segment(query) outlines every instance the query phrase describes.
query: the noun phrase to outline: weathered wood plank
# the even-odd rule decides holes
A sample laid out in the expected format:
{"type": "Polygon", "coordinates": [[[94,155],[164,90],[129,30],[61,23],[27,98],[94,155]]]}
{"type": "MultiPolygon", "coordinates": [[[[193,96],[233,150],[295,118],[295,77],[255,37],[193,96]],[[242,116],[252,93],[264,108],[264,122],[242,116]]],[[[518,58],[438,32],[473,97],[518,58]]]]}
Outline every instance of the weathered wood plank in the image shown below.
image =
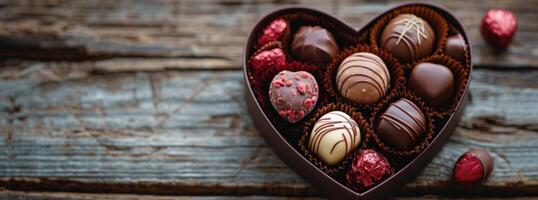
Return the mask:
{"type": "MultiPolygon", "coordinates": [[[[124,73],[80,75],[58,81],[38,78],[40,73],[51,74],[45,70],[30,70],[15,77],[7,78],[0,82],[0,131],[4,134],[0,141],[0,186],[9,189],[127,193],[221,195],[277,195],[308,196],[317,195],[317,191],[303,181],[275,156],[259,136],[245,110],[242,74],[238,71],[177,71],[146,73],[124,73]]],[[[460,127],[443,150],[416,179],[405,186],[400,193],[404,195],[437,194],[478,194],[482,195],[537,194],[538,188],[537,160],[538,104],[538,72],[534,70],[518,71],[483,70],[475,70],[471,87],[472,101],[466,112],[460,127]],[[463,187],[450,182],[452,165],[459,155],[471,147],[481,147],[489,149],[493,154],[496,164],[495,172],[488,182],[481,185],[463,187]]]]}
{"type": "MultiPolygon", "coordinates": [[[[240,58],[247,33],[259,17],[282,4],[295,4],[304,3],[330,12],[354,25],[359,26],[376,14],[387,8],[387,2],[364,1],[340,1],[336,2],[320,1],[278,1],[265,1],[243,2],[219,0],[211,1],[123,1],[119,3],[99,0],[97,1],[3,1],[0,18],[0,57],[13,57],[52,60],[90,60],[121,57],[143,57],[174,58],[178,68],[191,68],[191,58],[205,58],[210,60],[208,64],[201,67],[216,68],[237,68],[241,66],[240,58]]],[[[538,16],[538,3],[521,0],[514,1],[445,1],[440,3],[450,9],[461,20],[469,34],[474,50],[474,65],[481,67],[535,68],[538,64],[538,35],[534,33],[538,28],[534,21],[538,16]],[[515,12],[519,20],[518,31],[513,45],[504,53],[495,52],[485,44],[479,33],[480,20],[485,10],[494,7],[506,8],[515,12]]]]}
{"type": "MultiPolygon", "coordinates": [[[[8,191],[0,191],[0,199],[11,200],[15,199],[34,200],[182,200],[186,199],[201,200],[211,200],[215,199],[224,200],[246,199],[261,200],[294,200],[298,199],[311,200],[321,200],[325,198],[313,197],[291,197],[269,196],[185,196],[141,195],[119,194],[108,194],[96,193],[92,194],[84,193],[48,192],[26,192],[12,191],[6,190],[8,191]]],[[[409,197],[396,197],[390,199],[399,200],[411,200],[409,199],[418,200],[447,200],[462,199],[464,198],[459,198],[425,195],[427,196],[409,197]]],[[[508,198],[471,197],[473,198],[465,198],[464,199],[485,200],[502,200],[508,198]]],[[[534,197],[512,197],[509,199],[518,200],[528,200],[537,199],[534,197]]]]}
{"type": "Polygon", "coordinates": [[[322,198],[314,197],[290,197],[268,196],[173,196],[139,195],[117,194],[102,194],[74,193],[52,192],[27,192],[5,191],[0,191],[0,200],[11,200],[15,199],[28,200],[233,200],[237,199],[260,200],[298,200],[302,199],[309,200],[322,200],[322,198]]]}
{"type": "MultiPolygon", "coordinates": [[[[226,198],[218,195],[257,195],[242,198],[274,199],[278,196],[318,196],[318,192],[298,177],[272,153],[258,135],[245,110],[242,78],[239,71],[225,71],[240,69],[240,57],[245,36],[258,17],[283,3],[309,3],[334,14],[357,26],[386,7],[386,2],[353,1],[323,2],[284,1],[277,3],[272,1],[242,2],[224,0],[210,1],[126,1],[114,2],[98,0],[94,1],[0,1],[0,57],[54,60],[76,60],[84,62],[43,62],[9,59],[0,63],[0,172],[0,188],[11,189],[0,193],[0,199],[167,199],[172,197],[99,194],[103,192],[148,194],[203,195],[217,195],[202,198],[226,198]],[[21,192],[17,190],[93,192],[97,194],[33,192],[21,192]],[[189,71],[202,69],[223,71],[189,71]],[[182,69],[171,72],[167,69],[182,69]]],[[[423,172],[400,191],[403,196],[429,194],[455,196],[468,195],[497,196],[538,194],[537,153],[538,133],[538,70],[529,70],[538,66],[538,39],[536,22],[538,3],[519,0],[478,2],[470,1],[441,2],[460,18],[468,31],[475,51],[474,64],[479,68],[524,69],[514,71],[478,70],[473,74],[472,99],[460,127],[445,148],[423,172]],[[515,11],[520,23],[514,44],[504,53],[494,52],[484,44],[478,32],[480,19],[484,11],[493,7],[503,7],[515,11]],[[495,157],[496,167],[494,175],[484,185],[462,186],[450,182],[451,167],[456,157],[470,147],[488,148],[495,157]]],[[[426,196],[421,199],[444,199],[444,197],[426,196]]]]}

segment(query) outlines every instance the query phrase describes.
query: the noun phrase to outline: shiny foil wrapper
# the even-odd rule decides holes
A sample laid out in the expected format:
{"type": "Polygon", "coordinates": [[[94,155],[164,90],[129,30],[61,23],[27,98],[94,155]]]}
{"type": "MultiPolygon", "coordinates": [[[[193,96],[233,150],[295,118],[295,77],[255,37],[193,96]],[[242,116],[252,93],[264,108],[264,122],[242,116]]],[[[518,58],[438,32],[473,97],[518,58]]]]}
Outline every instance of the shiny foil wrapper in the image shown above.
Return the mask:
{"type": "Polygon", "coordinates": [[[493,159],[487,150],[481,149],[472,149],[460,156],[455,165],[453,173],[453,178],[456,182],[461,183],[475,183],[479,182],[484,181],[490,176],[493,170],[494,166],[493,159]]]}
{"type": "Polygon", "coordinates": [[[383,181],[387,177],[394,173],[394,169],[385,157],[377,152],[371,149],[364,149],[359,152],[353,161],[350,169],[346,175],[346,179],[348,184],[353,190],[358,191],[364,189],[369,188],[383,181]]]}
{"type": "Polygon", "coordinates": [[[491,9],[484,15],[481,27],[481,33],[485,40],[490,44],[495,47],[500,48],[507,48],[512,41],[516,31],[517,27],[517,20],[513,13],[507,10],[501,9],[491,9]]]}
{"type": "Polygon", "coordinates": [[[286,29],[288,26],[287,22],[283,19],[276,19],[271,23],[264,29],[263,30],[261,35],[258,39],[258,46],[262,46],[270,42],[276,41],[280,39],[284,34],[286,29]]]}
{"type": "Polygon", "coordinates": [[[286,64],[286,58],[281,48],[275,48],[273,49],[267,50],[260,52],[253,57],[251,58],[250,63],[254,72],[255,71],[265,70],[268,68],[272,67],[276,69],[283,68],[286,64]]]}

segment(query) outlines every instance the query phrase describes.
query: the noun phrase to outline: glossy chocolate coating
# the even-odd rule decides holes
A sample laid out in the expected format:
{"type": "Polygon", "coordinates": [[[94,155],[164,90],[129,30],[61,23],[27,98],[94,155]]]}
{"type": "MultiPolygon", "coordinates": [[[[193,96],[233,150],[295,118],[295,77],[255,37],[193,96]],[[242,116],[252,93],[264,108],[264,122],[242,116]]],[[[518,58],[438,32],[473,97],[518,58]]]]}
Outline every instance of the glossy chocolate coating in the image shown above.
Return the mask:
{"type": "Polygon", "coordinates": [[[447,67],[443,66],[443,65],[425,62],[424,63],[420,63],[413,68],[408,83],[408,87],[421,97],[424,98],[428,105],[437,108],[442,108],[448,106],[453,99],[454,87],[454,78],[452,72],[447,67]]]}
{"type": "Polygon", "coordinates": [[[304,62],[318,64],[326,64],[332,61],[333,57],[338,53],[339,49],[337,44],[332,34],[327,30],[319,26],[301,26],[298,30],[294,36],[291,48],[291,52],[294,57],[299,60],[304,62]]]}
{"type": "Polygon", "coordinates": [[[326,165],[335,165],[339,163],[351,152],[358,146],[361,140],[360,130],[358,125],[350,116],[343,112],[339,111],[332,111],[322,116],[315,124],[310,135],[309,142],[309,149],[321,159],[326,165]]]}
{"type": "Polygon", "coordinates": [[[452,57],[461,62],[465,62],[465,58],[466,46],[465,41],[461,34],[457,34],[447,38],[445,49],[445,54],[452,57]]]}
{"type": "Polygon", "coordinates": [[[276,75],[271,82],[269,90],[269,97],[273,106],[280,116],[292,123],[295,123],[312,111],[317,101],[319,92],[317,83],[313,75],[305,71],[291,72],[285,70],[276,75]]]}
{"type": "Polygon", "coordinates": [[[345,59],[340,65],[337,71],[336,78],[336,86],[342,96],[356,103],[365,104],[371,104],[379,101],[386,93],[389,87],[390,81],[390,75],[386,66],[382,59],[376,55],[366,52],[361,52],[353,54],[345,59]]]}
{"type": "Polygon", "coordinates": [[[385,112],[378,118],[375,132],[380,138],[382,142],[398,150],[408,150],[415,146],[415,145],[420,138],[426,131],[426,119],[424,114],[419,107],[409,100],[403,98],[391,104],[385,112]]]}
{"type": "Polygon", "coordinates": [[[482,164],[484,171],[483,175],[482,180],[485,180],[489,177],[493,170],[494,166],[493,159],[489,153],[489,152],[483,149],[477,148],[473,148],[466,153],[471,154],[475,156],[479,159],[482,164]]]}
{"type": "Polygon", "coordinates": [[[388,50],[390,52],[397,58],[404,63],[415,61],[431,54],[436,38],[433,30],[429,24],[424,20],[412,14],[400,14],[389,22],[387,26],[384,29],[379,39],[379,43],[382,49],[388,50]]]}

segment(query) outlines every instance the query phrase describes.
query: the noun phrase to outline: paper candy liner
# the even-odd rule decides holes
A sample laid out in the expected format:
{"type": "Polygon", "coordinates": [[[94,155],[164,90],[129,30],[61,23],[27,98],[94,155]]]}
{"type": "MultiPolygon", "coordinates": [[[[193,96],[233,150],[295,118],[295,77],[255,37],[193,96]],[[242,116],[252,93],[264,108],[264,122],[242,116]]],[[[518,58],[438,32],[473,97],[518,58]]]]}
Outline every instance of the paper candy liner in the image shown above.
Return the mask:
{"type": "Polygon", "coordinates": [[[436,35],[436,40],[435,45],[433,51],[431,55],[441,54],[445,46],[448,32],[448,25],[445,19],[438,13],[433,9],[426,6],[412,5],[392,10],[385,14],[374,24],[370,30],[370,42],[371,46],[375,49],[381,48],[379,43],[379,39],[384,29],[392,19],[396,17],[400,14],[413,14],[419,17],[428,22],[436,35]]]}
{"type": "Polygon", "coordinates": [[[279,68],[270,68],[261,72],[256,76],[248,76],[253,90],[254,95],[261,107],[263,111],[269,119],[279,131],[281,133],[291,137],[294,135],[298,136],[303,123],[308,117],[314,113],[317,108],[327,102],[325,94],[321,85],[321,81],[319,67],[298,62],[291,62],[286,64],[286,66],[279,68]],[[294,123],[293,124],[281,117],[274,108],[271,103],[269,97],[269,89],[271,81],[277,74],[284,70],[295,72],[298,71],[305,71],[311,73],[315,78],[318,84],[319,94],[316,105],[309,114],[306,114],[304,118],[294,123]]]}
{"type": "MultiPolygon", "coordinates": [[[[463,65],[458,61],[448,56],[440,55],[437,55],[421,60],[412,64],[413,65],[408,65],[410,74],[413,66],[423,62],[427,62],[439,64],[445,66],[451,70],[454,77],[454,93],[453,98],[449,105],[441,108],[437,108],[427,105],[425,106],[431,109],[434,115],[441,118],[447,118],[455,112],[458,102],[462,99],[467,85],[469,81],[469,73],[463,65]]],[[[406,87],[408,91],[414,95],[419,96],[409,88],[406,87]]]]}
{"type": "Polygon", "coordinates": [[[365,30],[360,31],[360,32],[357,37],[358,43],[356,44],[367,44],[369,41],[369,36],[370,36],[369,32],[365,30]]]}
{"type": "Polygon", "coordinates": [[[324,85],[323,86],[328,98],[333,101],[346,103],[358,108],[362,112],[366,112],[371,111],[371,108],[377,103],[369,104],[359,104],[351,101],[341,95],[336,85],[335,81],[337,72],[340,65],[344,59],[351,55],[355,53],[362,52],[368,52],[376,55],[380,57],[384,62],[387,67],[390,74],[390,82],[389,89],[385,95],[380,101],[382,101],[385,97],[402,89],[405,84],[404,67],[391,54],[386,51],[372,48],[364,44],[359,44],[359,45],[346,49],[340,52],[335,58],[332,63],[328,65],[323,77],[324,81],[324,85]]]}
{"type": "Polygon", "coordinates": [[[302,132],[302,136],[299,142],[299,147],[303,155],[313,164],[320,169],[326,173],[330,175],[334,175],[338,173],[342,172],[351,164],[352,160],[355,156],[359,149],[364,148],[368,142],[371,136],[372,132],[370,126],[365,118],[352,106],[347,104],[339,103],[331,103],[315,110],[315,114],[304,123],[304,127],[302,132]],[[316,122],[324,115],[332,111],[341,111],[347,114],[356,121],[360,129],[361,133],[361,139],[360,143],[357,148],[347,155],[341,163],[335,166],[329,166],[322,162],[314,153],[309,150],[308,146],[310,135],[313,128],[316,122]]]}
{"type": "Polygon", "coordinates": [[[372,130],[372,138],[377,145],[381,152],[388,153],[394,156],[413,156],[417,155],[423,151],[430,143],[434,135],[435,126],[434,124],[435,118],[429,108],[425,106],[425,102],[421,99],[411,93],[403,92],[392,93],[391,96],[385,99],[375,107],[373,111],[369,120],[372,130]],[[398,150],[393,148],[389,145],[385,144],[380,138],[375,131],[377,125],[377,121],[381,115],[381,114],[385,112],[391,104],[401,99],[404,98],[409,100],[416,104],[420,109],[424,113],[427,125],[425,133],[421,136],[416,145],[412,148],[408,150],[398,150]]]}

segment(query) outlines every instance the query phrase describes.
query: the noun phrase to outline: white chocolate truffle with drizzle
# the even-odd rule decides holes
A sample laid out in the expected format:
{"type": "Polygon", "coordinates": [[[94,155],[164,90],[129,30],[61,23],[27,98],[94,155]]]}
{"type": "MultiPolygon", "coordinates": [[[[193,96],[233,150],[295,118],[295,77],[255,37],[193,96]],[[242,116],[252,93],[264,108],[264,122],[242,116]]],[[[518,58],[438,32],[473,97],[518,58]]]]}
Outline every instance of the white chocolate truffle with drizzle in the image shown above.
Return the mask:
{"type": "Polygon", "coordinates": [[[309,150],[315,154],[327,165],[332,166],[339,164],[344,158],[358,146],[361,140],[360,128],[357,123],[350,116],[343,112],[339,111],[332,111],[322,116],[315,124],[310,135],[309,142],[309,150]]]}

